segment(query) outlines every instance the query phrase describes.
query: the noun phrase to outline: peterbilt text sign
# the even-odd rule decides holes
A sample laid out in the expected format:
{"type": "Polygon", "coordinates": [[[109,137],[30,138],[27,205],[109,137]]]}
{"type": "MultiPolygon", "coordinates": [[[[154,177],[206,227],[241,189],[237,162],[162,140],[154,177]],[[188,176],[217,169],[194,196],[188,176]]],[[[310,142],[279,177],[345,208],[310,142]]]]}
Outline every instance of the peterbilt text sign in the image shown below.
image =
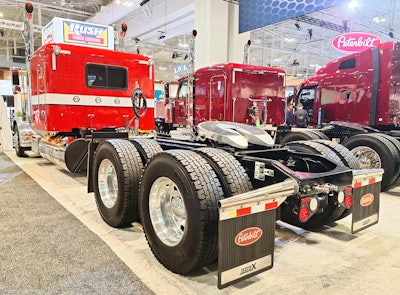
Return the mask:
{"type": "Polygon", "coordinates": [[[373,34],[361,32],[347,32],[349,33],[344,33],[336,36],[332,38],[331,43],[334,48],[339,51],[347,53],[353,53],[362,51],[375,46],[381,43],[381,39],[377,36],[373,34]]]}
{"type": "Polygon", "coordinates": [[[257,227],[251,227],[243,230],[237,234],[234,240],[236,245],[241,246],[245,246],[250,245],[254,243],[260,239],[262,235],[262,229],[261,229],[257,227]]]}

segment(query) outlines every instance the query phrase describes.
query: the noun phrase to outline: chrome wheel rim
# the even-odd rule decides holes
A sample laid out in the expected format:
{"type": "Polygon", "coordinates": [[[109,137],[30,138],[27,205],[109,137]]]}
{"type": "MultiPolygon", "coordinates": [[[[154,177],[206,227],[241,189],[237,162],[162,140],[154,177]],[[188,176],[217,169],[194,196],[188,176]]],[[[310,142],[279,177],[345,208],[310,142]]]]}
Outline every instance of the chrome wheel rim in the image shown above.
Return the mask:
{"type": "Polygon", "coordinates": [[[382,162],[381,164],[381,159],[379,155],[376,151],[369,147],[363,146],[358,146],[360,147],[356,147],[350,151],[357,157],[361,169],[380,168],[381,168],[382,162]]]}
{"type": "Polygon", "coordinates": [[[149,214],[155,232],[159,239],[166,245],[171,247],[179,244],[184,237],[186,226],[186,211],[183,198],[177,186],[173,181],[166,177],[157,178],[150,189],[149,198],[149,214]]]}
{"type": "Polygon", "coordinates": [[[118,180],[116,171],[114,166],[109,159],[103,159],[100,164],[98,172],[98,184],[100,197],[104,205],[108,208],[112,208],[115,204],[117,200],[118,194],[118,180]]]}

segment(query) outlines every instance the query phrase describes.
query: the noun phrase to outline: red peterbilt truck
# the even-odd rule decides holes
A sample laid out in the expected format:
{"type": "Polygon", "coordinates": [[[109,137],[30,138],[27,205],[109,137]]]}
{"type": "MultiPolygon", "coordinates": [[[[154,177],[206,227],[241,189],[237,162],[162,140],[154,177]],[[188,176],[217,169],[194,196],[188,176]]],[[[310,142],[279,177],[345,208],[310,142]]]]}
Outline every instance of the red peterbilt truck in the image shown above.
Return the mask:
{"type": "MultiPolygon", "coordinates": [[[[86,157],[87,149],[87,142],[83,139],[73,142],[79,138],[83,138],[94,130],[98,130],[106,128],[134,128],[140,126],[140,131],[152,131],[154,125],[153,104],[154,80],[154,66],[148,57],[141,55],[60,43],[50,43],[42,46],[33,54],[30,60],[30,114],[25,118],[29,118],[31,128],[34,132],[31,154],[38,154],[54,162],[65,162],[66,167],[72,172],[85,169],[85,162],[75,161],[77,153],[82,159],[86,157]],[[138,119],[139,123],[133,123],[135,106],[132,98],[140,99],[140,96],[152,98],[145,101],[149,110],[146,116],[138,119]]],[[[28,147],[19,147],[19,123],[15,119],[14,128],[14,136],[17,155],[23,156],[28,147]]]]}
{"type": "Polygon", "coordinates": [[[258,125],[272,124],[272,118],[277,119],[279,125],[284,122],[284,108],[285,104],[284,89],[285,72],[281,69],[231,63],[226,64],[216,64],[198,69],[194,74],[194,85],[193,90],[188,83],[188,78],[182,78],[179,82],[176,98],[169,98],[168,84],[166,88],[166,100],[157,103],[156,107],[165,108],[165,115],[158,117],[157,126],[164,130],[191,124],[197,126],[200,122],[216,120],[258,125]],[[275,117],[268,117],[273,113],[275,117]],[[191,95],[192,90],[194,99],[191,95]]]}
{"type": "MultiPolygon", "coordinates": [[[[354,53],[330,62],[320,69],[311,77],[298,86],[293,102],[301,102],[309,114],[311,127],[316,128],[323,136],[341,143],[353,152],[357,157],[361,166],[365,168],[384,168],[385,172],[382,183],[383,190],[390,188],[400,177],[399,163],[400,115],[400,43],[394,42],[387,42],[358,53],[354,53]]],[[[300,129],[282,131],[277,141],[283,145],[292,140],[309,139],[308,132],[300,129]]],[[[272,113],[272,122],[279,123],[280,117],[272,113]]]]}
{"type": "MultiPolygon", "coordinates": [[[[107,32],[114,28],[68,20],[58,19],[62,24],[61,28],[70,26],[76,29],[66,36],[75,36],[78,25],[81,31],[100,33],[98,47],[69,43],[58,43],[53,41],[44,44],[31,54],[28,53],[26,69],[18,71],[21,92],[16,98],[22,101],[16,105],[16,115],[13,125],[15,150],[18,156],[42,156],[74,172],[86,169],[88,142],[85,138],[95,131],[108,128],[135,129],[135,133],[152,131],[154,124],[154,64],[148,56],[118,51],[100,47],[105,43],[110,43],[107,32]],[[148,112],[144,117],[143,106],[148,112]],[[32,137],[32,144],[26,141],[32,137]]],[[[29,41],[29,26],[31,20],[27,19],[25,32],[29,41]]],[[[80,39],[86,37],[81,33],[80,39]]]]}
{"type": "MultiPolygon", "coordinates": [[[[30,61],[31,81],[32,126],[36,132],[44,136],[60,134],[72,135],[77,132],[88,130],[97,130],[107,127],[116,127],[127,126],[132,116],[132,103],[131,99],[136,87],[140,87],[145,97],[152,97],[154,86],[154,68],[149,58],[142,55],[67,44],[51,43],[44,45],[35,51],[30,61]]],[[[140,128],[144,130],[153,130],[153,124],[152,111],[148,115],[140,119],[140,128]]],[[[152,103],[149,99],[148,108],[152,103]]]]}
{"type": "MultiPolygon", "coordinates": [[[[159,135],[168,135],[174,138],[191,138],[183,126],[195,126],[204,121],[212,120],[238,122],[258,126],[273,135],[275,144],[286,145],[295,140],[325,139],[332,139],[345,145],[358,157],[358,166],[364,168],[384,168],[385,172],[381,186],[385,190],[390,188],[400,176],[400,144],[387,134],[379,133],[366,126],[345,122],[333,121],[328,124],[323,122],[323,128],[292,128],[283,125],[286,101],[284,94],[285,73],[281,69],[229,63],[213,65],[199,69],[194,73],[192,87],[188,78],[182,78],[179,82],[177,94],[173,99],[169,94],[168,84],[166,84],[166,99],[156,102],[156,129],[159,135]]],[[[334,65],[327,66],[330,71],[322,69],[312,78],[300,85],[298,95],[294,100],[303,102],[311,117],[311,126],[317,127],[319,113],[320,119],[318,126],[322,127],[321,114],[330,114],[332,109],[352,110],[361,117],[370,118],[369,112],[355,112],[362,106],[353,99],[349,99],[347,108],[340,103],[324,104],[321,109],[321,101],[325,102],[330,98],[336,98],[345,93],[349,94],[352,88],[354,92],[363,93],[362,87],[371,76],[371,70],[357,71],[359,79],[354,81],[358,86],[349,84],[348,73],[352,71],[346,68],[356,65],[356,57],[365,56],[360,53],[334,62],[334,65]],[[343,86],[334,86],[335,80],[332,76],[340,76],[343,81],[343,86]],[[336,70],[343,61],[343,72],[336,70]],[[327,81],[320,85],[316,82],[327,81]],[[334,73],[329,76],[327,72],[334,73]]],[[[366,94],[364,107],[371,103],[370,94],[366,94]]],[[[331,115],[331,119],[339,120],[344,118],[331,115]]],[[[389,78],[384,70],[386,85],[389,78]]],[[[363,66],[367,66],[367,62],[359,61],[363,66]]],[[[384,120],[380,117],[376,120],[380,122],[384,120]]],[[[395,84],[394,76],[391,83],[395,84]]]]}
{"type": "Polygon", "coordinates": [[[317,227],[340,219],[352,213],[351,230],[354,234],[377,223],[379,219],[379,196],[383,169],[351,169],[353,158],[344,150],[317,141],[309,144],[299,143],[296,148],[275,148],[272,138],[260,128],[237,122],[238,115],[227,121],[230,115],[239,113],[243,122],[269,120],[261,115],[259,108],[276,99],[283,107],[280,91],[269,91],[264,84],[275,86],[272,80],[277,79],[283,84],[283,71],[244,65],[229,65],[215,71],[215,77],[208,76],[210,84],[195,84],[196,93],[218,92],[221,106],[227,104],[230,99],[233,113],[229,114],[221,107],[213,114],[214,105],[206,106],[215,99],[206,95],[201,99],[192,96],[193,76],[189,76],[186,96],[169,102],[172,107],[183,107],[186,112],[186,120],[180,119],[170,130],[171,137],[158,136],[154,138],[132,137],[127,128],[134,117],[140,118],[135,124],[136,129],[146,129],[155,120],[149,98],[154,96],[153,65],[146,57],[102,49],[84,49],[76,45],[68,47],[54,42],[37,51],[39,59],[35,59],[35,52],[27,65],[27,71],[37,82],[28,79],[28,99],[32,112],[27,116],[38,135],[39,151],[44,157],[65,163],[72,173],[87,167],[88,193],[93,192],[99,213],[106,223],[114,227],[128,226],[135,222],[140,222],[151,250],[160,263],[175,273],[186,274],[218,261],[218,287],[222,288],[272,268],[274,255],[275,225],[278,210],[280,219],[305,228],[317,227]],[[120,106],[131,100],[131,112],[120,106]],[[100,74],[104,75],[100,85],[94,85],[100,74]],[[184,125],[186,130],[172,129],[184,125]],[[57,89],[69,89],[61,93],[57,89]],[[118,75],[119,70],[127,75],[118,75]],[[235,96],[228,94],[228,88],[235,96]]]}
{"type": "Polygon", "coordinates": [[[367,50],[349,55],[330,62],[320,69],[311,77],[297,87],[297,100],[303,103],[305,109],[309,110],[311,124],[315,125],[335,121],[341,121],[355,123],[371,127],[395,136],[400,137],[400,48],[400,43],[394,42],[386,42],[367,50]]]}

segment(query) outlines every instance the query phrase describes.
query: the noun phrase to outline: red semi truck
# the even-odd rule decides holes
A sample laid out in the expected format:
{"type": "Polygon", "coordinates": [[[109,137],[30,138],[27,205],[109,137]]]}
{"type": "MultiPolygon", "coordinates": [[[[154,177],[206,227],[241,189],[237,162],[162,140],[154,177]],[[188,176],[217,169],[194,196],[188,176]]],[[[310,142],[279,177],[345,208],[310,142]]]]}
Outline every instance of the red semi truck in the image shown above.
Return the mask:
{"type": "Polygon", "coordinates": [[[394,42],[386,42],[367,50],[349,55],[330,62],[320,69],[311,77],[299,85],[297,89],[297,100],[303,103],[305,109],[309,111],[311,124],[316,125],[337,121],[356,123],[374,128],[400,138],[400,43],[394,42]]]}
{"type": "MultiPolygon", "coordinates": [[[[311,77],[298,86],[293,102],[301,102],[309,114],[311,126],[323,133],[325,137],[343,144],[355,154],[359,160],[361,167],[375,168],[380,167],[384,168],[385,172],[382,184],[383,189],[389,189],[400,177],[399,163],[400,115],[400,42],[387,42],[361,52],[351,54],[328,63],[320,69],[311,77]]],[[[278,143],[285,144],[291,140],[310,139],[308,135],[300,129],[282,131],[278,143]]],[[[275,116],[271,121],[279,123],[279,116],[275,116]]]]}
{"type": "MultiPolygon", "coordinates": [[[[159,121],[159,129],[165,128],[172,137],[143,138],[129,131],[132,126],[137,130],[147,130],[154,122],[154,110],[151,105],[154,89],[153,63],[145,56],[104,49],[50,42],[31,54],[27,51],[27,96],[20,96],[27,99],[27,120],[34,131],[37,153],[75,172],[87,169],[88,192],[93,192],[99,212],[105,222],[114,227],[130,226],[134,221],[142,224],[149,245],[156,258],[167,268],[176,273],[187,274],[218,260],[218,284],[220,288],[255,275],[273,267],[275,221],[278,217],[293,224],[307,228],[317,227],[342,218],[352,213],[351,231],[357,232],[377,223],[379,218],[379,197],[383,169],[351,169],[355,161],[344,147],[330,145],[323,142],[300,143],[294,148],[275,148],[272,138],[264,131],[248,124],[252,120],[269,120],[260,114],[260,109],[268,104],[278,112],[282,107],[276,107],[271,101],[283,106],[283,87],[276,87],[276,81],[283,85],[283,70],[234,64],[209,67],[213,74],[203,73],[208,83],[201,84],[196,80],[195,93],[199,98],[191,96],[192,88],[187,87],[188,95],[169,101],[165,112],[171,111],[171,122],[159,121]],[[96,86],[96,80],[101,76],[101,83],[96,86]],[[185,131],[175,128],[185,126],[185,131]]],[[[27,20],[33,9],[32,4],[26,4],[27,20]]],[[[189,86],[195,81],[189,76],[189,86]]],[[[33,40],[27,33],[26,40],[33,40]]],[[[27,32],[32,24],[28,21],[27,32]]]]}
{"type": "Polygon", "coordinates": [[[284,123],[284,107],[285,103],[284,88],[285,72],[277,68],[271,68],[231,63],[226,64],[217,64],[198,69],[194,74],[194,87],[190,87],[188,77],[180,79],[177,94],[174,99],[170,98],[168,88],[166,88],[166,100],[157,104],[160,108],[163,103],[167,112],[158,118],[158,125],[164,124],[162,129],[188,125],[188,118],[193,117],[193,122],[195,126],[204,121],[228,121],[249,124],[272,124],[272,118],[267,115],[272,112],[280,123],[284,123]]]}

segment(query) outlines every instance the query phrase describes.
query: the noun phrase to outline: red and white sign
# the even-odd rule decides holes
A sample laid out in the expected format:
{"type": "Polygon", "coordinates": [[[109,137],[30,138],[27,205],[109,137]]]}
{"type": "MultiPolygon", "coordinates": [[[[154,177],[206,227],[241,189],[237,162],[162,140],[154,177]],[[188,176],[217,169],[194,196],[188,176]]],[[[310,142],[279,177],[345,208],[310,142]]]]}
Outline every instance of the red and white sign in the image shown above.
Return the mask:
{"type": "Polygon", "coordinates": [[[263,233],[262,229],[261,229],[257,227],[251,227],[246,229],[245,229],[238,233],[235,238],[235,244],[239,246],[247,246],[254,243],[260,239],[263,233]]]}
{"type": "Polygon", "coordinates": [[[360,199],[360,204],[362,207],[366,207],[373,203],[374,199],[374,195],[370,193],[369,193],[365,195],[360,199]]]}
{"type": "Polygon", "coordinates": [[[375,46],[381,43],[381,39],[377,36],[373,34],[362,32],[347,32],[349,33],[344,33],[337,36],[331,39],[331,43],[334,48],[339,51],[349,53],[353,53],[362,51],[375,46]]]}

